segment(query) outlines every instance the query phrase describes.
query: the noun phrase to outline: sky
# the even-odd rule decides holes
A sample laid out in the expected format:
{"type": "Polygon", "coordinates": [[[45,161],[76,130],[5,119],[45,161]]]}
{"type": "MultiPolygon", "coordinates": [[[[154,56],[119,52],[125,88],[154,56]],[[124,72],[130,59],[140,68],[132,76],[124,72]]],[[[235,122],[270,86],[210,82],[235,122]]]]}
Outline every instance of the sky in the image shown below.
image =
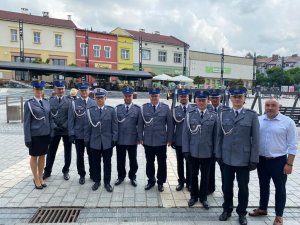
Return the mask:
{"type": "Polygon", "coordinates": [[[72,19],[77,27],[109,32],[118,27],[135,30],[142,28],[147,32],[152,33],[159,30],[162,35],[172,35],[189,44],[191,50],[218,53],[224,48],[225,54],[240,56],[244,56],[249,52],[253,54],[270,56],[275,53],[284,56],[300,53],[300,33],[299,18],[300,0],[192,0],[78,0],[1,0],[0,9],[9,11],[20,12],[22,8],[27,8],[32,15],[42,15],[42,11],[48,11],[51,17],[56,18],[67,19],[67,15],[72,15],[72,19]]]}

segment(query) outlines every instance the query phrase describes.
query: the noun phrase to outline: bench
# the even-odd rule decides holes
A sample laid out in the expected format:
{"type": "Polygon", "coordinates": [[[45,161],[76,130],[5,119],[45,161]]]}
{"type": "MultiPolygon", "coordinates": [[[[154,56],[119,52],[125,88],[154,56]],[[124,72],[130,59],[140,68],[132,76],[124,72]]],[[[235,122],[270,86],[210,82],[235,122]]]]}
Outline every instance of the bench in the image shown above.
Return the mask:
{"type": "Polygon", "coordinates": [[[300,122],[299,124],[300,118],[300,108],[298,107],[287,107],[281,106],[279,110],[280,112],[281,113],[289,117],[294,120],[294,121],[296,124],[296,126],[300,126],[300,122]]]}

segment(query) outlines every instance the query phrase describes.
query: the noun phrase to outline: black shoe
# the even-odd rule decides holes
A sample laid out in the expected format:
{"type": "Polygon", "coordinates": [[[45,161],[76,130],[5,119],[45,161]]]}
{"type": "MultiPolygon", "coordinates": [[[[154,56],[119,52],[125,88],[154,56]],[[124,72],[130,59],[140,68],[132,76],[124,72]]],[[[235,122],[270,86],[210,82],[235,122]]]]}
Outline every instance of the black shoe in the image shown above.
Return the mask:
{"type": "Polygon", "coordinates": [[[47,185],[48,184],[45,183],[41,184],[43,188],[47,187],[47,185]]]}
{"type": "Polygon", "coordinates": [[[183,189],[184,185],[185,184],[179,183],[176,187],[176,191],[181,191],[183,189]]]}
{"type": "Polygon", "coordinates": [[[79,179],[79,184],[83,185],[84,183],[85,185],[85,177],[81,176],[79,179]]]}
{"type": "Polygon", "coordinates": [[[209,204],[207,200],[203,201],[201,201],[202,204],[204,208],[208,210],[209,208],[209,204]]]}
{"type": "Polygon", "coordinates": [[[108,192],[112,192],[113,190],[112,186],[109,184],[105,184],[105,186],[104,186],[107,191],[108,192]]]}
{"type": "Polygon", "coordinates": [[[197,202],[197,199],[193,198],[191,198],[188,202],[188,206],[191,207],[197,202]]]}
{"type": "Polygon", "coordinates": [[[229,213],[225,211],[219,216],[219,221],[226,221],[230,216],[231,218],[231,213],[229,213]]]}
{"type": "Polygon", "coordinates": [[[188,186],[187,188],[190,193],[191,191],[191,186],[188,186]]]}
{"type": "Polygon", "coordinates": [[[133,187],[137,187],[137,181],[135,179],[131,179],[131,184],[133,187]]]}
{"type": "Polygon", "coordinates": [[[163,192],[164,190],[164,188],[162,184],[158,184],[158,190],[159,192],[163,192]]]}
{"type": "Polygon", "coordinates": [[[67,172],[63,173],[63,176],[65,180],[69,180],[70,178],[69,174],[70,173],[67,172]]]}
{"type": "Polygon", "coordinates": [[[93,186],[92,185],[92,190],[95,191],[100,187],[100,182],[95,182],[93,186]]]}
{"type": "Polygon", "coordinates": [[[35,183],[35,180],[33,178],[33,182],[35,186],[35,189],[43,189],[43,188],[42,184],[41,186],[37,186],[35,183]]]}
{"type": "Polygon", "coordinates": [[[208,195],[210,195],[214,193],[215,191],[215,189],[210,190],[208,191],[208,195]]]}
{"type": "Polygon", "coordinates": [[[51,176],[51,174],[45,173],[43,175],[43,180],[44,180],[51,176]]]}
{"type": "Polygon", "coordinates": [[[154,185],[155,187],[155,182],[148,182],[148,183],[145,187],[144,189],[146,190],[150,190],[154,185]]]}
{"type": "Polygon", "coordinates": [[[239,221],[240,225],[247,225],[247,219],[245,215],[239,215],[239,221]]]}
{"type": "Polygon", "coordinates": [[[115,182],[116,187],[117,186],[121,184],[124,180],[125,179],[117,179],[115,182]]]}

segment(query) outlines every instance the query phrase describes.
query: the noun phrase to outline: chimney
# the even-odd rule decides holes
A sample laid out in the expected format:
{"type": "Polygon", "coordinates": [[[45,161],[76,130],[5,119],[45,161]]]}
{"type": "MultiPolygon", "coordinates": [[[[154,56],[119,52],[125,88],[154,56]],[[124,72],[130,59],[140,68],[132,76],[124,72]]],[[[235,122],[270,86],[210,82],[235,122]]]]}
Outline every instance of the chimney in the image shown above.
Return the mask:
{"type": "Polygon", "coordinates": [[[143,28],[139,29],[139,32],[145,32],[145,30],[146,29],[143,28]]]}
{"type": "Polygon", "coordinates": [[[67,15],[68,19],[68,20],[72,20],[71,16],[72,17],[71,15],[67,15]]]}
{"type": "Polygon", "coordinates": [[[48,17],[49,19],[49,12],[43,11],[42,13],[43,17],[48,17]]]}
{"type": "Polygon", "coordinates": [[[26,14],[30,14],[28,12],[28,8],[21,8],[21,13],[26,14]]]}
{"type": "Polygon", "coordinates": [[[154,31],[154,34],[156,34],[160,35],[160,31],[154,31]]]}
{"type": "Polygon", "coordinates": [[[275,54],[272,55],[272,60],[278,60],[279,59],[279,55],[275,54]]]}

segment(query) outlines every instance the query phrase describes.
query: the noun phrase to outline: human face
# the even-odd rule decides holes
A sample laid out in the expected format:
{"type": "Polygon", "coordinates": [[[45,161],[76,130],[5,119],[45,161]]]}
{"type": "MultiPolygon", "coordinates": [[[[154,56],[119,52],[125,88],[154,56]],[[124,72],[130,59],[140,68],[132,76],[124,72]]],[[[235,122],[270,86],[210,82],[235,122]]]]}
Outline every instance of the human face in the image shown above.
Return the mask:
{"type": "Polygon", "coordinates": [[[43,89],[37,88],[39,89],[35,88],[34,87],[33,92],[35,97],[39,99],[41,99],[43,96],[43,89]]]}
{"type": "Polygon", "coordinates": [[[234,108],[237,109],[238,109],[242,108],[245,102],[245,98],[247,98],[243,95],[233,95],[235,96],[230,96],[230,99],[234,108]]]}
{"type": "Polygon", "coordinates": [[[160,97],[160,95],[156,94],[154,95],[150,95],[150,98],[149,96],[151,104],[153,105],[157,105],[159,101],[160,97]]]}
{"type": "Polygon", "coordinates": [[[217,97],[210,97],[211,104],[215,107],[217,107],[221,104],[220,103],[221,98],[219,96],[217,97]]]}
{"type": "Polygon", "coordinates": [[[61,97],[63,96],[65,92],[65,88],[57,88],[56,86],[55,91],[56,96],[61,97]]]}
{"type": "Polygon", "coordinates": [[[128,105],[130,105],[132,103],[133,99],[133,95],[132,94],[130,95],[124,95],[124,103],[128,105]]]}
{"type": "Polygon", "coordinates": [[[206,109],[208,104],[208,99],[202,99],[196,98],[196,103],[199,109],[202,111],[206,109]]]}
{"type": "Polygon", "coordinates": [[[270,99],[265,102],[265,111],[267,115],[268,118],[272,119],[276,117],[278,115],[279,111],[279,106],[280,108],[279,102],[275,99],[270,99]]]}
{"type": "Polygon", "coordinates": [[[80,92],[80,96],[83,98],[87,98],[89,94],[89,89],[81,89],[80,92]]]}
{"type": "Polygon", "coordinates": [[[180,95],[179,98],[180,103],[184,105],[186,105],[188,102],[188,95],[180,95]]]}
{"type": "Polygon", "coordinates": [[[106,100],[106,96],[99,96],[95,98],[96,100],[97,105],[100,107],[104,106],[106,100]]]}

